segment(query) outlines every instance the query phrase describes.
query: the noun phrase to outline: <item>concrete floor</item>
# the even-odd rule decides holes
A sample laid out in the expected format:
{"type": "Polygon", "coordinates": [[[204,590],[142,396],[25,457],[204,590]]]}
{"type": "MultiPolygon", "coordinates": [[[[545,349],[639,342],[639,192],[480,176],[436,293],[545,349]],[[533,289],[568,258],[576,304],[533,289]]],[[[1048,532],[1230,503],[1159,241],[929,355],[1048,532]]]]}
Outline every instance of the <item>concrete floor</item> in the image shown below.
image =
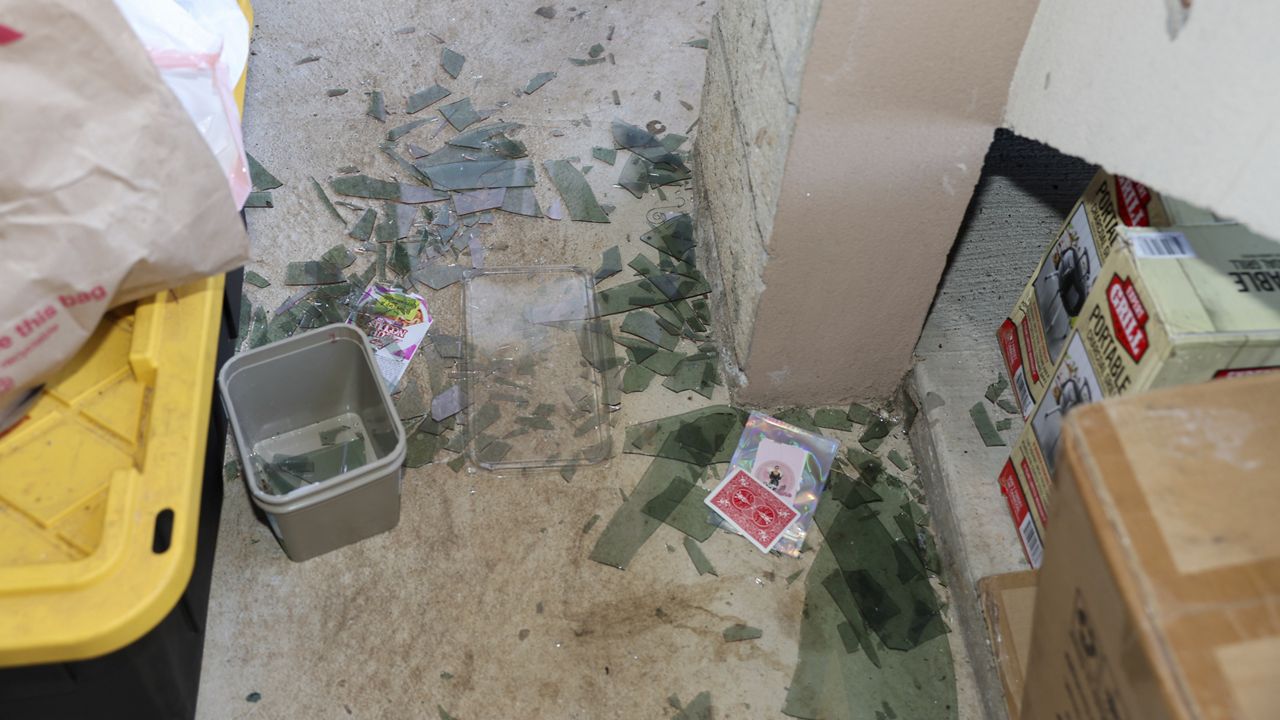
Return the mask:
{"type": "MultiPolygon", "coordinates": [[[[932,309],[917,346],[911,387],[923,409],[911,434],[925,489],[930,499],[946,573],[951,580],[957,628],[966,643],[988,717],[1001,719],[1006,713],[974,585],[979,578],[1029,568],[996,478],[1008,455],[1009,447],[985,447],[973,423],[968,408],[982,400],[988,385],[1006,374],[996,342],[996,331],[1011,309],[1058,229],[1096,168],[1043,145],[1000,131],[992,145],[932,309]]],[[[1002,434],[1007,444],[1015,443],[1022,426],[1021,418],[1013,417],[1012,428],[1002,434]]],[[[1008,415],[988,404],[993,419],[1008,415]]]]}
{"type": "MultiPolygon", "coordinates": [[[[720,575],[698,577],[673,528],[661,527],[625,573],[587,559],[596,537],[650,460],[625,454],[566,483],[556,473],[502,477],[436,464],[405,473],[401,522],[393,532],[300,564],[287,561],[267,527],[255,519],[242,482],[228,483],[213,583],[198,716],[202,718],[436,717],[437,704],[456,717],[650,718],[670,716],[669,694],[686,700],[710,690],[718,718],[778,717],[796,658],[804,585],[781,580],[809,562],[762,555],[739,538],[719,533],[703,546],[720,575]],[[725,644],[720,633],[737,621],[764,629],[758,641],[725,644]],[[590,533],[581,530],[595,513],[603,518],[590,533]]],[[[253,269],[275,280],[289,261],[314,258],[345,235],[318,205],[306,178],[325,179],[345,164],[382,177],[397,171],[376,148],[386,130],[409,119],[401,113],[406,95],[438,81],[502,118],[527,125],[518,135],[537,161],[579,156],[589,165],[592,146],[610,146],[609,123],[615,116],[641,126],[655,119],[681,134],[697,119],[706,52],[683,44],[708,33],[712,4],[659,0],[639,6],[559,3],[553,21],[533,15],[540,2],[363,3],[286,0],[258,3],[246,109],[246,146],[285,186],[273,192],[274,209],[249,210],[253,269]],[[365,116],[365,90],[382,89],[392,116],[384,126],[365,116]],[[468,57],[460,78],[452,80],[436,65],[443,43],[468,57]],[[604,43],[617,64],[571,66],[595,42],[604,43]],[[550,69],[560,76],[530,97],[516,92],[534,74],[550,69]],[[340,86],[351,92],[331,99],[324,91],[340,86]],[[308,54],[322,57],[318,62],[294,64],[308,54]]],[[[688,209],[690,193],[670,187],[666,203],[651,193],[640,201],[614,185],[622,162],[611,168],[598,163],[588,178],[601,202],[618,206],[609,225],[520,218],[502,213],[484,236],[490,266],[572,264],[595,268],[606,247],[621,245],[624,262],[645,246],[637,240],[654,208],[688,209]]],[[[617,438],[624,426],[709,404],[694,393],[672,394],[656,382],[644,393],[627,395],[613,422],[617,438]]],[[[427,297],[442,333],[459,332],[457,287],[427,297]]],[[[271,310],[291,292],[278,283],[260,291],[249,287],[252,301],[271,310]]],[[[972,678],[961,673],[961,718],[979,717],[972,678]]],[[[407,139],[434,150],[438,122],[413,132],[407,139]]],[[[554,200],[554,189],[543,179],[537,190],[544,209],[554,200]]],[[[951,642],[961,669],[967,667],[963,646],[954,632],[951,642]]],[[[886,446],[908,450],[900,431],[886,446]]]]}

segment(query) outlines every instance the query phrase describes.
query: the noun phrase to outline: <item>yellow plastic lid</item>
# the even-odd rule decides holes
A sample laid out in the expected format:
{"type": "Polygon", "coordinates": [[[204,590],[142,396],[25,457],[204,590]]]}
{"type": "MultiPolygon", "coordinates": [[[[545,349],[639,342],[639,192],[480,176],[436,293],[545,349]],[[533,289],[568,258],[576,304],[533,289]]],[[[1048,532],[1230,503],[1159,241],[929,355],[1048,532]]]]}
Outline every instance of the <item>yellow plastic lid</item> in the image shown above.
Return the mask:
{"type": "Polygon", "coordinates": [[[26,418],[0,438],[0,667],[90,658],[124,647],[150,630],[170,611],[186,587],[193,568],[224,281],[218,275],[108,313],[79,354],[54,377],[26,418]]]}

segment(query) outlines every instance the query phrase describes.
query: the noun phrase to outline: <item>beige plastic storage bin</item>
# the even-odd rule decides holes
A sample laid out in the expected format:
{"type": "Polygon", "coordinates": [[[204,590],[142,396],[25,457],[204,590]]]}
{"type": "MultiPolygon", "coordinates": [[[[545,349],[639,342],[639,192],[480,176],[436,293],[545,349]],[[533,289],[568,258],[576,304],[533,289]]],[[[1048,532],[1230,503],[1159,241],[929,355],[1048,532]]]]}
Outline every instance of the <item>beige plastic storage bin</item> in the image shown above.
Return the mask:
{"type": "Polygon", "coordinates": [[[294,561],[305,560],[394,528],[399,521],[402,466],[405,453],[404,432],[377,370],[366,336],[356,327],[336,323],[237,355],[225,364],[219,375],[220,390],[241,455],[244,474],[254,504],[263,511],[286,554],[294,561]],[[273,470],[273,458],[301,456],[334,445],[334,437],[345,437],[344,443],[360,442],[358,460],[348,468],[345,453],[338,474],[282,492],[272,481],[281,475],[273,470]]]}

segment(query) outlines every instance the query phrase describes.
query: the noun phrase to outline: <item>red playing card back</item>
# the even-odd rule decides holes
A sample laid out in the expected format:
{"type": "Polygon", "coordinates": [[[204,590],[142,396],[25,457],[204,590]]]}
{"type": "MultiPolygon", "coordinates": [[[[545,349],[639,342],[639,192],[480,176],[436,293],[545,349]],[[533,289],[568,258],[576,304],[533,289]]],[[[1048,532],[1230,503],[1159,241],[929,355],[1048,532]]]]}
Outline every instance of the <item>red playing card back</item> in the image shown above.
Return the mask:
{"type": "Polygon", "coordinates": [[[798,514],[787,502],[744,470],[738,469],[731,474],[706,498],[705,503],[737,528],[761,551],[769,552],[778,539],[798,514]]]}

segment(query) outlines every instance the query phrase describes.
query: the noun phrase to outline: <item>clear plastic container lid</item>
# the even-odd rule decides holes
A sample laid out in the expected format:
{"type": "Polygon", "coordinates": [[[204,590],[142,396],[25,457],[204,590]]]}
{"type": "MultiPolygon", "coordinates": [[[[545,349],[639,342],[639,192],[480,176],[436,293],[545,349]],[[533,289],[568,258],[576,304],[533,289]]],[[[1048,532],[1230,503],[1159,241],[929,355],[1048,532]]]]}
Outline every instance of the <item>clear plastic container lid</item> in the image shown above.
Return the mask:
{"type": "Polygon", "coordinates": [[[611,455],[610,427],[604,401],[605,389],[603,374],[615,361],[606,321],[597,319],[592,274],[579,267],[527,267],[477,269],[465,280],[463,297],[466,333],[463,371],[466,385],[468,447],[472,463],[490,470],[578,466],[599,463],[611,455]]]}

